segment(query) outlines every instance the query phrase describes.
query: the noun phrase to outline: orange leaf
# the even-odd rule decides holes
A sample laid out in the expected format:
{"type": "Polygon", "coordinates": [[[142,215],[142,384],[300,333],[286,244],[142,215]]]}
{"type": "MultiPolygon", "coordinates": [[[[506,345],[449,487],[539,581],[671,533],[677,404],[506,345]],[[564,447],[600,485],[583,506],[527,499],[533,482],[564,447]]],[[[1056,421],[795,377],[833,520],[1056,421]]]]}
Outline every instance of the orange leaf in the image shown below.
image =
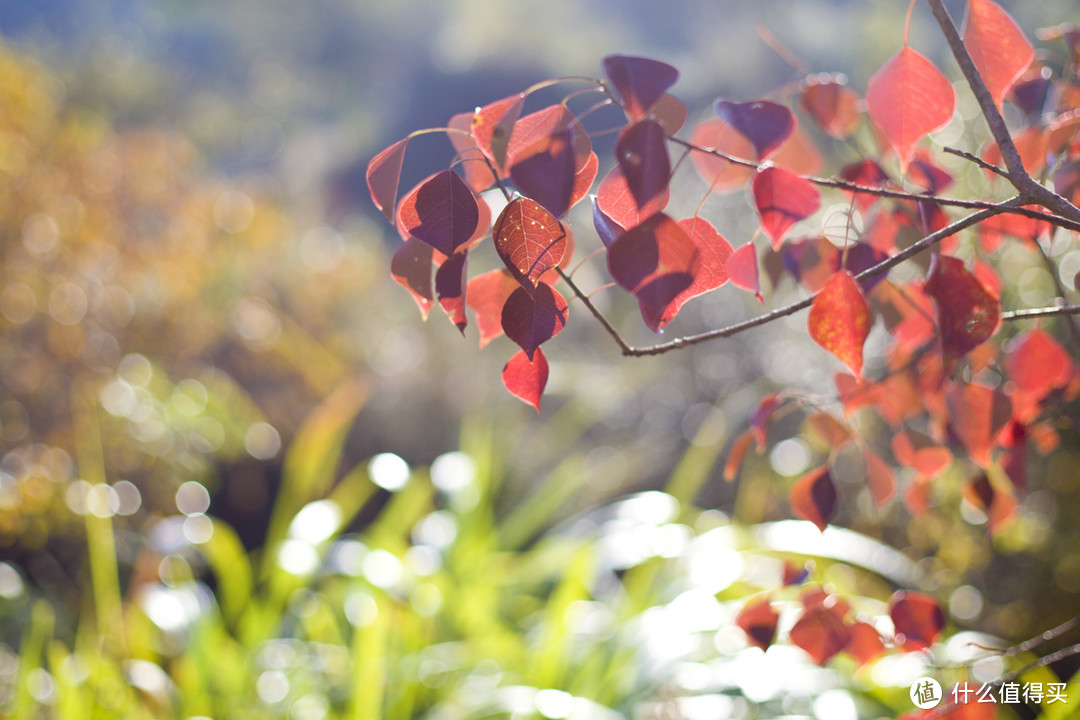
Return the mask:
{"type": "Polygon", "coordinates": [[[801,519],[812,521],[823,533],[835,510],[838,498],[836,489],[827,468],[822,466],[804,475],[792,487],[789,497],[794,514],[801,519]]]}
{"type": "Polygon", "coordinates": [[[1008,527],[1015,519],[1018,512],[1018,505],[1013,493],[997,486],[984,474],[965,482],[963,490],[964,496],[968,501],[987,514],[987,524],[991,535],[996,535],[1008,527]]]}
{"type": "Polygon", "coordinates": [[[950,425],[967,450],[972,461],[984,468],[990,464],[992,449],[998,445],[997,439],[999,434],[1011,417],[1011,402],[1000,390],[974,383],[964,386],[957,386],[946,392],[946,404],[950,414],[950,425]]]}
{"type": "Polygon", "coordinates": [[[868,449],[864,453],[864,458],[867,484],[872,498],[876,507],[881,507],[885,504],[894,496],[896,489],[896,483],[895,474],[886,462],[876,454],[868,449]]]}
{"type": "MultiPolygon", "coordinates": [[[[739,159],[752,159],[755,155],[754,147],[750,140],[722,120],[716,118],[705,121],[696,126],[691,135],[690,140],[695,146],[714,150],[739,159]]],[[[741,187],[755,172],[753,168],[732,163],[716,155],[698,151],[692,151],[690,157],[695,169],[714,192],[722,192],[741,187]]]]}
{"type": "Polygon", "coordinates": [[[734,251],[728,260],[728,271],[731,282],[738,287],[753,293],[759,302],[763,302],[763,297],[760,291],[760,281],[756,250],[752,242],[748,242],[734,251]]]}
{"type": "Polygon", "coordinates": [[[850,368],[855,375],[861,375],[863,360],[863,345],[870,331],[871,319],[869,306],[858,285],[848,271],[838,271],[828,280],[811,305],[808,324],[810,335],[821,346],[835,355],[850,368]]]}
{"type": "Polygon", "coordinates": [[[541,349],[537,348],[533,354],[532,360],[523,350],[517,351],[506,364],[502,372],[502,380],[507,390],[515,396],[534,407],[540,413],[540,399],[547,382],[549,371],[548,363],[541,349]]]}
{"type": "Polygon", "coordinates": [[[839,607],[834,605],[828,608],[821,606],[807,609],[790,631],[791,642],[808,653],[817,664],[823,665],[832,657],[846,648],[851,639],[851,628],[844,623],[839,607]]]}
{"type": "Polygon", "coordinates": [[[898,591],[891,597],[889,612],[897,633],[898,644],[906,651],[916,650],[929,647],[939,635],[945,624],[945,618],[942,609],[933,597],[922,593],[905,591],[898,591]]]}
{"type": "Polygon", "coordinates": [[[898,155],[901,169],[905,173],[916,143],[925,135],[942,127],[950,121],[955,105],[955,92],[950,82],[927,58],[906,45],[883,65],[869,81],[866,102],[869,115],[883,132],[898,155]]]}
{"type": "Polygon", "coordinates": [[[766,597],[748,604],[736,616],[736,625],[745,632],[751,644],[763,650],[767,650],[775,638],[779,614],[771,607],[770,600],[766,597]]]}
{"type": "Polygon", "coordinates": [[[963,29],[964,44],[996,104],[1000,107],[1002,99],[1011,86],[1018,80],[1034,59],[1035,55],[1033,47],[1011,16],[992,0],[969,0],[968,10],[963,29]]]}
{"type": "Polygon", "coordinates": [[[737,437],[732,444],[724,467],[723,474],[724,479],[729,482],[735,479],[746,453],[753,442],[753,435],[751,431],[747,430],[737,437]]]}

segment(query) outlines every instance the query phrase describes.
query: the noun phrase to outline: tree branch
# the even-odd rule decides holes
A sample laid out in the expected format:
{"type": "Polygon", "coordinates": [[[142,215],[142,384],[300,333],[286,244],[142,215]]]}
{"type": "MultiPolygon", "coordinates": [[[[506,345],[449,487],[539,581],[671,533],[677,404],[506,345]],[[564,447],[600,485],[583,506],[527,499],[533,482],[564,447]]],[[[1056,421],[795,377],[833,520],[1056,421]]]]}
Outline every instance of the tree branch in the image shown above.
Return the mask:
{"type": "Polygon", "coordinates": [[[1002,321],[1014,321],[1035,318],[1080,314],[1080,305],[1063,305],[1047,307],[1022,309],[1002,312],[1001,317],[1002,321]]]}

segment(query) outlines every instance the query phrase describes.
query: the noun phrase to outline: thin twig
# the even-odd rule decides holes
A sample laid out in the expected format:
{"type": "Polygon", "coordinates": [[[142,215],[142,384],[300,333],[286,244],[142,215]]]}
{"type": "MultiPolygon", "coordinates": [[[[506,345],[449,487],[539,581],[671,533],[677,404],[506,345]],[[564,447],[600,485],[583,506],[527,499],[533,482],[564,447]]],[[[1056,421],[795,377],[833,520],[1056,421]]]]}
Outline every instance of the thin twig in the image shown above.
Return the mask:
{"type": "Polygon", "coordinates": [[[1009,174],[999,167],[984,160],[966,151],[944,145],[943,150],[945,153],[954,155],[960,157],[969,161],[988,171],[996,174],[1009,180],[1009,174]]]}
{"type": "Polygon", "coordinates": [[[1025,320],[1026,319],[1080,314],[1080,305],[1065,305],[1061,306],[1021,309],[1002,312],[1001,317],[1003,321],[1025,320]]]}

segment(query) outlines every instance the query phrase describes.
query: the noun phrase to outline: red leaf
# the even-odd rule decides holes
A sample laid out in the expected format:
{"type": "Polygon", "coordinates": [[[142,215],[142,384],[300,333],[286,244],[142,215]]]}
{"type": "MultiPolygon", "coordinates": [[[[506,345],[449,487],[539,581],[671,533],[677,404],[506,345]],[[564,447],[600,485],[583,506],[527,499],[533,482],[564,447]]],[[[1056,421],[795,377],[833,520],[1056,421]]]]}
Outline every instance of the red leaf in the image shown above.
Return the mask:
{"type": "Polygon", "coordinates": [[[562,216],[573,203],[578,174],[589,164],[592,153],[589,136],[579,121],[563,105],[553,105],[520,118],[515,124],[506,155],[506,161],[510,168],[510,176],[517,188],[525,195],[537,201],[557,217],[562,216]]]}
{"type": "MultiPolygon", "coordinates": [[[[475,138],[456,132],[448,132],[447,136],[458,155],[460,161],[458,165],[464,174],[465,181],[474,192],[479,193],[492,186],[496,179],[483,152],[478,147],[475,138]]],[[[455,114],[449,121],[446,127],[466,133],[471,133],[474,116],[473,112],[455,114]]]]}
{"type": "Polygon", "coordinates": [[[812,567],[812,563],[808,562],[802,565],[798,565],[789,560],[785,560],[783,564],[782,577],[781,581],[783,586],[799,585],[806,581],[812,567]]]}
{"type": "MultiPolygon", "coordinates": [[[[1033,244],[1050,232],[1052,226],[1046,221],[1011,213],[1003,213],[987,219],[977,225],[982,237],[982,246],[987,252],[991,252],[1005,242],[1005,235],[1033,244]]],[[[1030,209],[1042,210],[1041,206],[1024,206],[1030,209]]]]}
{"type": "Polygon", "coordinates": [[[1032,46],[1011,16],[998,5],[990,0],[969,0],[963,31],[964,44],[996,104],[1000,108],[1003,97],[1034,60],[1035,54],[1032,46]]]}
{"type": "Polygon", "coordinates": [[[889,613],[897,633],[897,643],[906,651],[919,650],[930,646],[939,635],[945,624],[944,613],[934,598],[922,593],[907,591],[898,591],[891,597],[889,613]]]}
{"type": "Polygon", "coordinates": [[[440,306],[463,335],[467,324],[465,305],[467,258],[467,252],[463,251],[454,254],[447,258],[437,270],[435,276],[435,288],[440,306]]]}
{"type": "Polygon", "coordinates": [[[887,463],[867,448],[864,452],[864,460],[867,484],[870,493],[876,507],[882,507],[895,495],[896,487],[895,475],[887,463]]]}
{"type": "Polygon", "coordinates": [[[779,393],[771,393],[763,397],[752,413],[750,419],[750,430],[756,442],[758,453],[763,452],[767,444],[767,435],[769,426],[771,422],[773,413],[781,403],[782,399],[779,393]]]}
{"type": "Polygon", "coordinates": [[[1051,336],[1042,329],[1037,328],[1022,333],[1012,340],[1009,350],[1005,353],[1004,364],[1010,380],[1017,386],[1014,395],[1028,402],[1040,400],[1054,389],[1065,386],[1074,373],[1074,364],[1062,346],[1051,336]]]}
{"type": "MultiPolygon", "coordinates": [[[[1040,126],[1030,126],[1011,136],[1025,170],[1032,176],[1037,176],[1045,169],[1047,160],[1049,135],[1040,126]]],[[[992,140],[984,148],[981,154],[982,159],[989,164],[997,166],[1003,166],[1000,148],[992,140]]],[[[991,179],[998,176],[987,169],[987,176],[991,179]]]]}
{"type": "Polygon", "coordinates": [[[513,355],[504,367],[502,373],[503,384],[510,393],[534,407],[540,413],[541,396],[545,388],[549,373],[548,363],[542,350],[537,347],[531,360],[524,350],[520,350],[513,355]]]}
{"type": "Polygon", "coordinates": [[[820,207],[820,196],[816,188],[805,179],[787,170],[770,165],[760,170],[755,177],[753,183],[753,194],[756,206],[761,217],[762,226],[772,242],[774,249],[779,249],[784,236],[790,227],[796,222],[809,216],[820,207]]]}
{"type": "Polygon", "coordinates": [[[403,199],[398,212],[398,220],[404,232],[430,245],[436,250],[448,256],[471,239],[476,231],[481,217],[476,196],[458,174],[449,169],[434,175],[403,199]]]}
{"type": "Polygon", "coordinates": [[[850,429],[828,412],[821,411],[810,414],[807,418],[807,422],[813,431],[833,450],[839,450],[852,440],[853,435],[850,429]]]}
{"type": "Polygon", "coordinates": [[[822,605],[812,608],[808,608],[791,629],[789,637],[792,643],[806,651],[817,664],[823,665],[832,657],[847,647],[851,638],[851,629],[844,621],[838,605],[827,607],[822,605]]]}
{"type": "Polygon", "coordinates": [[[486,105],[475,112],[471,122],[471,130],[477,145],[500,169],[505,166],[506,156],[513,130],[523,108],[526,97],[524,93],[519,93],[486,105]]]}
{"type": "Polygon", "coordinates": [[[655,120],[643,119],[625,128],[621,131],[616,144],[616,156],[624,176],[638,206],[643,207],[666,190],[671,169],[666,146],[665,129],[655,120]]]}
{"type": "Polygon", "coordinates": [[[504,269],[496,269],[473,277],[467,284],[467,304],[475,313],[479,335],[479,344],[481,349],[493,339],[503,334],[502,323],[502,309],[507,299],[520,285],[518,281],[504,269]]]}
{"type": "Polygon", "coordinates": [[[848,271],[839,271],[828,280],[811,305],[808,324],[810,335],[817,343],[837,357],[849,367],[856,376],[861,375],[863,360],[863,346],[869,334],[872,320],[868,303],[858,285],[848,271]]]}
{"type": "Polygon", "coordinates": [[[625,112],[632,122],[640,119],[663,95],[678,79],[678,71],[668,64],[647,58],[613,55],[604,58],[602,62],[605,74],[620,96],[625,112]]]}
{"type": "Polygon", "coordinates": [[[718,117],[752,142],[758,159],[763,160],[776,151],[794,130],[795,122],[791,111],[786,107],[770,101],[759,100],[740,103],[724,100],[717,100],[714,106],[718,117]]]}
{"type": "Polygon", "coordinates": [[[419,307],[425,321],[434,302],[432,276],[433,250],[430,246],[416,238],[410,237],[394,253],[391,263],[391,275],[396,282],[410,292],[419,307]]]}
{"type": "Polygon", "coordinates": [[[823,466],[804,474],[792,487],[789,497],[794,514],[801,519],[812,521],[823,533],[836,509],[838,494],[827,468],[823,466]]]}
{"type": "Polygon", "coordinates": [[[885,650],[885,646],[879,633],[873,626],[865,622],[855,622],[850,627],[850,638],[844,649],[849,654],[862,666],[883,654],[885,650]]]}
{"type": "Polygon", "coordinates": [[[596,200],[597,206],[607,218],[622,228],[628,228],[638,225],[647,218],[663,210],[669,199],[669,191],[666,187],[661,193],[644,206],[639,206],[632,193],[621,167],[617,165],[608,172],[598,187],[596,200]]]}
{"type": "Polygon", "coordinates": [[[748,430],[738,436],[732,444],[724,467],[723,476],[726,481],[731,481],[735,479],[747,451],[752,443],[754,438],[752,432],[748,430]]]}
{"type": "Polygon", "coordinates": [[[593,198],[592,211],[594,227],[597,233],[605,247],[609,247],[626,229],[617,223],[602,210],[597,198],[593,198]]]}
{"type": "Polygon", "coordinates": [[[799,107],[812,117],[824,132],[839,139],[844,139],[853,133],[859,121],[859,95],[847,85],[847,77],[841,74],[819,74],[808,76],[803,82],[799,99],[799,107]]]}
{"type": "Polygon", "coordinates": [[[905,173],[915,145],[925,135],[946,125],[952,117],[955,104],[955,93],[949,80],[926,58],[906,45],[870,78],[866,98],[867,108],[871,118],[884,133],[899,157],[901,172],[905,173]]]}
{"type": "Polygon", "coordinates": [[[1011,417],[1012,408],[1009,399],[999,390],[975,383],[964,386],[958,385],[949,390],[945,396],[951,427],[966,448],[972,461],[985,469],[990,463],[992,449],[998,445],[997,438],[1011,417]]]}
{"type": "Polygon", "coordinates": [[[599,160],[595,152],[590,151],[588,158],[585,164],[575,171],[570,200],[569,207],[573,207],[580,201],[588,195],[598,174],[599,160]]]}
{"type": "Polygon", "coordinates": [[[568,316],[568,307],[565,298],[548,284],[542,282],[531,292],[523,287],[518,288],[509,297],[503,306],[501,319],[503,329],[506,335],[523,349],[531,361],[539,346],[562,331],[568,316]]]}
{"type": "Polygon", "coordinates": [[[366,172],[366,179],[370,194],[374,204],[393,223],[396,197],[408,138],[397,142],[380,152],[369,162],[366,172]]]}
{"type": "Polygon", "coordinates": [[[818,235],[785,243],[780,251],[783,266],[801,284],[813,293],[818,292],[840,267],[841,257],[841,250],[825,237],[818,235]]]}
{"type": "Polygon", "coordinates": [[[752,242],[748,242],[733,252],[728,261],[728,271],[731,282],[738,287],[753,293],[759,302],[763,302],[763,297],[760,291],[760,285],[758,264],[756,250],[752,242]]]}
{"type": "Polygon", "coordinates": [[[649,116],[661,124],[668,135],[674,135],[685,123],[687,116],[687,109],[684,103],[670,94],[665,93],[650,108],[649,116]]]}
{"type": "Polygon", "coordinates": [[[951,375],[959,358],[992,336],[1000,323],[1000,303],[964,266],[959,258],[935,254],[931,262],[929,277],[924,288],[924,293],[934,299],[941,336],[941,342],[946,372],[951,375]]]}
{"type": "MultiPolygon", "coordinates": [[[[690,140],[695,146],[714,150],[739,159],[751,159],[754,155],[754,148],[750,140],[721,119],[709,119],[696,126],[691,135],[690,140]]],[[[721,192],[741,187],[755,172],[755,168],[736,164],[714,154],[698,151],[691,151],[690,158],[696,170],[712,191],[721,192]]]]}
{"type": "Polygon", "coordinates": [[[494,224],[494,242],[497,251],[511,273],[522,281],[536,285],[541,275],[561,262],[567,245],[567,235],[561,223],[539,203],[526,197],[518,197],[508,203],[494,224]]]}
{"type": "Polygon", "coordinates": [[[997,535],[1009,526],[1015,519],[1018,513],[1018,504],[1012,493],[996,486],[984,473],[976,478],[966,481],[963,488],[964,496],[968,501],[986,513],[988,529],[992,535],[997,535]]]}
{"type": "Polygon", "coordinates": [[[893,437],[892,445],[893,453],[897,461],[903,465],[915,469],[919,476],[926,478],[934,478],[952,463],[952,454],[949,449],[935,444],[927,437],[911,430],[899,433],[893,437]]]}
{"type": "MultiPolygon", "coordinates": [[[[841,170],[841,178],[849,183],[870,188],[886,188],[890,183],[889,177],[881,167],[874,160],[866,159],[844,166],[841,170]]],[[[877,202],[878,196],[866,193],[855,192],[854,195],[856,204],[862,212],[866,212],[870,206],[877,202]]]]}
{"type": "Polygon", "coordinates": [[[751,645],[766,651],[775,639],[779,615],[771,606],[767,597],[746,605],[736,616],[736,625],[745,632],[751,645]]]}
{"type": "Polygon", "coordinates": [[[670,317],[666,315],[661,324],[667,324],[679,311],[686,301],[724,285],[729,279],[727,267],[728,260],[733,251],[726,239],[707,221],[699,217],[682,219],[676,222],[689,235],[696,245],[699,253],[698,269],[691,285],[681,292],[671,303],[668,310],[670,317]]]}
{"type": "Polygon", "coordinates": [[[638,299],[643,319],[650,329],[657,333],[672,318],[671,304],[692,282],[697,271],[699,252],[696,244],[678,224],[666,215],[658,213],[621,235],[608,249],[608,264],[610,273],[617,283],[638,299]]]}

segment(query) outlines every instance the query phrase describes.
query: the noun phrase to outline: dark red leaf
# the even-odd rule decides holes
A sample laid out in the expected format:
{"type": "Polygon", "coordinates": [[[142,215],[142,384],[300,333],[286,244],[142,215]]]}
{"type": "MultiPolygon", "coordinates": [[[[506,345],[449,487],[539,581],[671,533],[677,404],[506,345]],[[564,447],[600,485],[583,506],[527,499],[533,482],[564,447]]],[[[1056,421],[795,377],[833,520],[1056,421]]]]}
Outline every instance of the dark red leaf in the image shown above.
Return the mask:
{"type": "Polygon", "coordinates": [[[736,625],[746,633],[749,643],[763,650],[767,650],[775,639],[779,615],[771,606],[769,599],[766,597],[748,604],[736,615],[736,625]]]}
{"type": "Polygon", "coordinates": [[[396,198],[408,138],[397,142],[380,152],[369,162],[366,172],[366,180],[373,203],[393,223],[396,198]]]}
{"type": "Polygon", "coordinates": [[[503,333],[502,324],[502,309],[507,299],[521,284],[505,269],[496,269],[476,276],[469,280],[467,286],[467,306],[474,311],[479,335],[479,344],[481,348],[503,333]]]}
{"type": "Polygon", "coordinates": [[[896,482],[895,475],[889,465],[876,454],[869,449],[865,449],[863,453],[867,485],[876,507],[881,507],[891,500],[896,490],[896,482]]]}
{"type": "Polygon", "coordinates": [[[665,130],[658,122],[648,119],[643,119],[623,129],[616,143],[616,157],[636,203],[640,207],[644,207],[667,190],[671,169],[666,146],[665,130]]]}
{"type": "Polygon", "coordinates": [[[959,258],[936,254],[932,258],[929,276],[924,289],[926,294],[934,299],[941,336],[941,343],[946,372],[952,374],[959,358],[992,336],[1000,323],[1000,303],[964,266],[959,258]]]}
{"type": "MultiPolygon", "coordinates": [[[[868,243],[857,242],[848,244],[846,260],[843,267],[855,276],[868,269],[875,266],[886,259],[887,255],[868,243]]],[[[861,280],[859,284],[865,295],[869,294],[877,284],[886,279],[888,271],[875,276],[861,280]]]]}
{"type": "Polygon", "coordinates": [[[824,665],[832,657],[847,647],[851,638],[851,629],[844,621],[842,612],[838,612],[838,606],[826,607],[822,605],[812,609],[808,608],[790,630],[790,639],[793,644],[807,652],[817,664],[824,665]]]}
{"type": "Polygon", "coordinates": [[[748,242],[733,252],[728,261],[728,271],[731,282],[738,287],[753,293],[759,301],[763,303],[763,297],[760,291],[760,284],[758,264],[756,250],[752,242],[748,242]]]}
{"type": "Polygon", "coordinates": [[[910,181],[921,188],[926,192],[933,195],[939,195],[954,183],[953,176],[936,165],[925,151],[917,151],[908,168],[907,176],[910,181]]]}
{"type": "Polygon", "coordinates": [[[531,292],[522,286],[511,294],[503,306],[502,315],[502,326],[505,334],[522,348],[530,360],[541,344],[561,332],[567,320],[568,308],[565,298],[548,284],[541,282],[531,292]]]}
{"type": "Polygon", "coordinates": [[[819,235],[788,242],[780,249],[781,259],[784,268],[801,284],[811,292],[818,292],[840,267],[841,250],[825,237],[819,235]]]}
{"type": "Polygon", "coordinates": [[[758,100],[740,103],[719,99],[714,105],[718,117],[751,141],[756,151],[757,159],[763,160],[776,151],[794,130],[795,122],[791,111],[786,107],[770,101],[758,100]]]}
{"type": "MultiPolygon", "coordinates": [[[[709,119],[696,126],[689,139],[695,146],[714,150],[735,158],[750,160],[755,156],[754,146],[748,139],[723,120],[717,119],[709,119]]],[[[713,192],[729,191],[744,185],[755,172],[755,167],[736,164],[716,155],[700,151],[691,151],[690,158],[696,170],[713,192]]]]}
{"type": "Polygon", "coordinates": [[[927,58],[906,45],[877,71],[869,81],[866,99],[867,108],[871,118],[883,132],[897,154],[902,172],[906,170],[916,143],[927,134],[941,128],[951,120],[955,104],[955,92],[950,82],[927,58]]]}
{"type": "MultiPolygon", "coordinates": [[[[474,192],[479,193],[491,187],[497,178],[492,172],[484,153],[478,147],[474,138],[457,132],[448,132],[447,136],[457,153],[458,165],[464,174],[465,181],[474,192]]],[[[455,114],[449,121],[447,127],[471,134],[474,112],[455,114]]]]}
{"type": "Polygon", "coordinates": [[[494,224],[494,241],[497,251],[509,270],[522,281],[536,285],[541,275],[561,263],[567,244],[567,234],[562,224],[540,204],[526,197],[518,197],[508,203],[494,224]]]}
{"type": "Polygon", "coordinates": [[[477,145],[494,163],[500,169],[504,167],[509,144],[516,122],[520,116],[526,97],[524,93],[519,93],[488,104],[476,111],[472,117],[471,130],[477,145]]]}
{"type": "Polygon", "coordinates": [[[609,247],[625,230],[625,229],[609,217],[601,208],[598,199],[594,197],[592,205],[594,227],[597,233],[605,247],[609,247]]]}
{"type": "Polygon", "coordinates": [[[666,187],[661,193],[644,206],[639,206],[633,196],[621,167],[617,165],[608,172],[597,189],[596,205],[608,219],[622,228],[629,228],[637,225],[647,218],[663,210],[667,205],[669,198],[669,191],[666,187]]]}
{"type": "Polygon", "coordinates": [[[794,223],[809,216],[820,207],[820,196],[816,188],[805,179],[787,170],[773,166],[762,168],[756,175],[753,182],[753,194],[756,206],[761,217],[762,227],[770,238],[775,249],[779,248],[786,233],[794,223]]]}
{"type": "Polygon", "coordinates": [[[541,397],[546,386],[549,373],[549,366],[542,349],[536,348],[531,360],[523,349],[515,353],[503,368],[502,375],[503,384],[510,393],[532,406],[540,413],[540,407],[541,397]]]}
{"type": "Polygon", "coordinates": [[[926,594],[908,591],[897,591],[890,600],[889,612],[897,634],[897,643],[906,651],[919,650],[930,646],[940,634],[945,624],[945,618],[942,609],[934,598],[926,594]]]}
{"type": "Polygon", "coordinates": [[[404,231],[430,245],[436,250],[448,256],[471,239],[478,228],[480,217],[477,198],[469,187],[458,174],[449,169],[434,175],[418,187],[415,193],[411,193],[404,198],[398,212],[398,221],[404,231]]]}
{"type": "Polygon", "coordinates": [[[863,347],[872,323],[869,306],[858,285],[848,271],[839,271],[828,280],[811,305],[808,323],[809,333],[816,342],[844,362],[856,376],[861,375],[863,360],[863,347]]]}
{"type": "Polygon", "coordinates": [[[467,324],[465,308],[467,252],[461,251],[450,256],[440,265],[435,275],[435,288],[440,306],[463,335],[467,324]]]}
{"type": "Polygon", "coordinates": [[[850,136],[857,126],[860,115],[859,104],[859,95],[847,85],[847,78],[842,74],[818,74],[809,76],[803,81],[799,100],[799,107],[812,117],[824,132],[840,140],[850,136]]]}
{"type": "MultiPolygon", "coordinates": [[[[850,183],[864,187],[873,188],[884,188],[890,185],[889,177],[881,167],[874,160],[866,159],[844,166],[841,170],[840,177],[850,183]]],[[[854,192],[856,206],[864,212],[878,200],[878,196],[870,194],[854,192]]]]}
{"type": "Polygon", "coordinates": [[[637,298],[645,324],[655,332],[659,332],[663,326],[673,315],[670,310],[671,303],[693,282],[699,263],[699,253],[696,243],[676,222],[659,212],[621,235],[608,249],[608,264],[610,273],[617,283],[637,298]]]}
{"type": "Polygon", "coordinates": [[[410,237],[394,253],[391,263],[391,273],[394,280],[400,285],[409,291],[419,307],[425,321],[434,302],[432,279],[433,250],[430,246],[416,238],[410,237]]]}
{"type": "Polygon", "coordinates": [[[669,309],[670,317],[666,315],[661,324],[665,325],[674,317],[688,300],[720,287],[729,280],[727,264],[733,250],[727,240],[707,221],[699,217],[678,220],[678,225],[691,237],[698,249],[698,268],[692,283],[671,302],[669,309]]]}
{"type": "Polygon", "coordinates": [[[827,467],[823,466],[804,474],[792,487],[789,497],[794,514],[801,519],[812,521],[823,533],[836,509],[838,494],[827,467]]]}
{"type": "Polygon", "coordinates": [[[1035,55],[1033,47],[1011,16],[998,5],[990,0],[969,0],[963,31],[964,44],[996,104],[1000,107],[1003,97],[1034,60],[1035,55]]]}
{"type": "Polygon", "coordinates": [[[972,461],[985,469],[991,463],[991,451],[998,445],[998,437],[1012,415],[1011,403],[1001,390],[976,383],[965,385],[956,385],[945,394],[951,427],[966,448],[972,461]]]}
{"type": "Polygon", "coordinates": [[[632,122],[640,119],[664,94],[678,79],[678,71],[673,67],[665,63],[647,58],[628,56],[612,55],[604,58],[602,62],[605,74],[619,95],[626,113],[632,122]]]}
{"type": "Polygon", "coordinates": [[[561,216],[573,204],[579,176],[591,161],[592,151],[588,134],[582,125],[564,105],[553,105],[520,118],[515,124],[506,155],[506,162],[510,168],[510,177],[521,192],[543,205],[556,217],[561,216]]]}

